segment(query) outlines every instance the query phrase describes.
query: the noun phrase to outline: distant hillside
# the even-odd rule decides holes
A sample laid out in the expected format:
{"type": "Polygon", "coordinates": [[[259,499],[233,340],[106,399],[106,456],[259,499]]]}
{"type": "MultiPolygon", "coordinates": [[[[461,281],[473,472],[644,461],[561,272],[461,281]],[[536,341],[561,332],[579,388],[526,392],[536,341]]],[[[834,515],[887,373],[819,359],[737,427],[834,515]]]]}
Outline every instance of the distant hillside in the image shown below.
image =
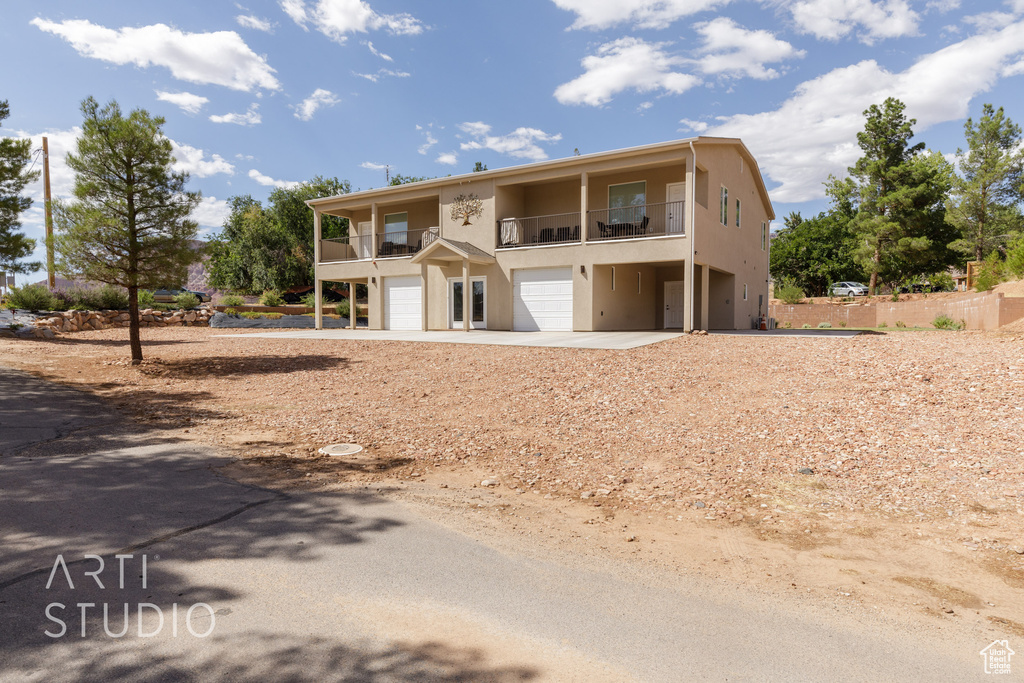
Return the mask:
{"type": "MultiPolygon", "coordinates": [[[[166,283],[171,286],[180,285],[186,289],[212,294],[215,290],[210,287],[207,280],[206,257],[201,261],[194,263],[189,267],[186,283],[166,283]]],[[[56,288],[62,290],[78,287],[96,287],[99,283],[91,283],[84,281],[72,281],[58,276],[55,280],[56,288]]],[[[191,244],[198,249],[204,247],[206,242],[195,240],[191,244]]],[[[47,282],[46,277],[35,284],[46,286],[47,282]]]]}

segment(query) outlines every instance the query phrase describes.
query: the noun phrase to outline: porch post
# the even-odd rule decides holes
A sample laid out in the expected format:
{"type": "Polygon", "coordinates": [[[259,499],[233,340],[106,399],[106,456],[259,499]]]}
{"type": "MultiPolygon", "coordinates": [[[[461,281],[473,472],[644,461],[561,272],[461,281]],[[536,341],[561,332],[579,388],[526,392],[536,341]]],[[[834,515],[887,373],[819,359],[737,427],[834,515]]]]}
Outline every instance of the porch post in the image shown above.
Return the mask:
{"type": "Polygon", "coordinates": [[[428,330],[428,303],[429,299],[427,286],[428,272],[428,267],[426,263],[421,263],[421,298],[422,302],[421,309],[421,328],[424,332],[428,330]]]}
{"type": "Polygon", "coordinates": [[[588,205],[588,173],[584,170],[581,174],[581,193],[580,220],[581,242],[586,243],[588,239],[588,219],[587,215],[588,205]]]}
{"type": "Polygon", "coordinates": [[[355,282],[349,282],[348,285],[350,309],[350,329],[355,330],[357,325],[357,315],[356,292],[355,282]]]}
{"type": "Polygon", "coordinates": [[[323,312],[322,307],[322,281],[320,277],[321,247],[321,213],[314,208],[314,276],[315,304],[314,317],[315,329],[321,330],[323,326],[322,321],[323,312]]]}
{"type": "Polygon", "coordinates": [[[707,265],[701,265],[701,312],[700,329],[707,331],[709,325],[709,280],[710,270],[707,265]]]}
{"type": "Polygon", "coordinates": [[[694,329],[694,300],[696,268],[694,264],[695,250],[695,203],[696,155],[691,144],[691,153],[686,162],[685,184],[685,208],[689,210],[684,212],[684,230],[688,248],[684,271],[684,312],[683,331],[689,333],[694,329]]]}
{"type": "Polygon", "coordinates": [[[462,294],[463,302],[463,330],[467,332],[470,330],[471,326],[472,313],[470,309],[471,303],[471,290],[469,260],[465,258],[463,260],[463,290],[462,294]]]}
{"type": "Polygon", "coordinates": [[[371,242],[371,258],[376,260],[377,254],[377,225],[378,221],[377,216],[377,203],[371,203],[371,237],[370,235],[371,242]]]}

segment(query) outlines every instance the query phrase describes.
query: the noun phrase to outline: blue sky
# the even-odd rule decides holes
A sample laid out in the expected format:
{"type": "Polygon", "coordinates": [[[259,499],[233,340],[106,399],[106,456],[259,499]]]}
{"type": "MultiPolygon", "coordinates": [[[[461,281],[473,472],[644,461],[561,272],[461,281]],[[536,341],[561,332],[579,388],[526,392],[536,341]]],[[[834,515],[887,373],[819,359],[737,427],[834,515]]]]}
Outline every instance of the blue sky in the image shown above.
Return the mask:
{"type": "MultiPolygon", "coordinates": [[[[54,195],[68,196],[73,181],[62,160],[75,142],[82,98],[117,99],[124,110],[140,107],[166,118],[165,131],[205,201],[195,216],[207,235],[221,226],[229,196],[249,193],[261,200],[275,187],[324,174],[349,180],[355,190],[385,185],[385,165],[403,175],[432,176],[469,172],[477,160],[494,168],[705,134],[742,137],[760,163],[779,219],[795,209],[809,215],[824,208],[822,184],[829,173],[843,174],[859,155],[854,134],[863,126],[863,109],[892,95],[903,100],[917,121],[917,139],[949,155],[963,144],[963,121],[990,101],[1024,124],[1024,0],[973,2],[962,0],[558,0],[413,2],[409,0],[289,0],[257,2],[43,2],[7,2],[0,12],[1,99],[8,99],[12,113],[0,135],[49,137],[54,195]]],[[[40,200],[22,220],[30,238],[43,236],[40,200]]],[[[41,199],[41,181],[32,194],[41,199]]]]}

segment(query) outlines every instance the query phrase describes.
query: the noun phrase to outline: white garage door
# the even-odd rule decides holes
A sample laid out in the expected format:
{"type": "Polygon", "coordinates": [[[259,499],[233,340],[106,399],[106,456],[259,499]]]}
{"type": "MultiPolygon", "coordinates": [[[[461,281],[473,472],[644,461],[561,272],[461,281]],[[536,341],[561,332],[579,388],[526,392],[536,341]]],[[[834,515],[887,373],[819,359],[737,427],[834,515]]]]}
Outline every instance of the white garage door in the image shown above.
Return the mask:
{"type": "Polygon", "coordinates": [[[571,267],[544,269],[516,270],[513,277],[514,310],[513,329],[517,331],[573,331],[573,311],[572,302],[573,292],[571,267]]]}
{"type": "Polygon", "coordinates": [[[385,329],[396,330],[422,330],[422,308],[421,279],[417,276],[412,277],[389,277],[384,279],[384,323],[385,329]]]}

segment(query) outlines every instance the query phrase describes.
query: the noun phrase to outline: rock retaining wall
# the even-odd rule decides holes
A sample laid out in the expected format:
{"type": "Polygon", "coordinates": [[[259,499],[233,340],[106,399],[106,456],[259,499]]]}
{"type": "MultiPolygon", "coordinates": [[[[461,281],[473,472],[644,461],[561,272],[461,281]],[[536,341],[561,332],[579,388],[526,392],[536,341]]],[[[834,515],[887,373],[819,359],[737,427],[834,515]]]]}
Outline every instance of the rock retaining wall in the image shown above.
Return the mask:
{"type": "MultiPolygon", "coordinates": [[[[72,333],[82,331],[129,327],[129,315],[127,311],[106,310],[102,311],[76,311],[54,312],[48,316],[43,316],[36,319],[34,325],[36,331],[48,330],[52,333],[72,333]]],[[[215,312],[210,306],[197,309],[164,311],[149,309],[140,309],[140,327],[191,326],[208,326],[210,319],[215,312]]],[[[51,337],[44,332],[41,336],[51,337]]]]}

